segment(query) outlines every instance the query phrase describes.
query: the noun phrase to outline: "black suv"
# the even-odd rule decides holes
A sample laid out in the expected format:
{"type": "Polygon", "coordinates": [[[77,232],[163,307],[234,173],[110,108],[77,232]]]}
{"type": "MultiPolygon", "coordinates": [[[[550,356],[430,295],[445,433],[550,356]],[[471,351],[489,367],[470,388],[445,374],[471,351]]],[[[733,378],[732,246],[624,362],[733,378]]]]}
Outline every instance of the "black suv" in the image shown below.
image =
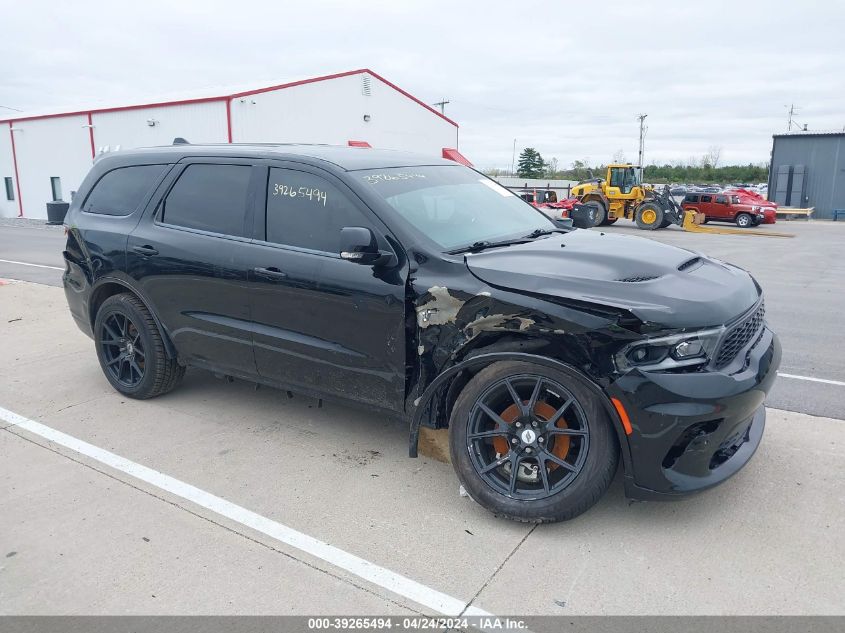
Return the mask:
{"type": "Polygon", "coordinates": [[[106,378],[121,394],[146,399],[173,390],[189,365],[315,396],[357,403],[410,422],[410,456],[416,456],[420,425],[449,429],[452,462],[468,494],[498,515],[535,522],[572,518],[594,504],[609,485],[621,456],[627,495],[637,498],[666,498],[716,485],[738,471],[758,448],[765,422],[764,399],[774,381],[781,354],[777,337],[766,327],[762,290],[748,273],[732,265],[646,239],[562,227],[506,189],[476,171],[448,161],[397,152],[322,146],[248,145],[173,146],[118,153],[98,160],[76,194],[67,217],[64,286],[71,313],[81,329],[92,338],[106,378]]]}

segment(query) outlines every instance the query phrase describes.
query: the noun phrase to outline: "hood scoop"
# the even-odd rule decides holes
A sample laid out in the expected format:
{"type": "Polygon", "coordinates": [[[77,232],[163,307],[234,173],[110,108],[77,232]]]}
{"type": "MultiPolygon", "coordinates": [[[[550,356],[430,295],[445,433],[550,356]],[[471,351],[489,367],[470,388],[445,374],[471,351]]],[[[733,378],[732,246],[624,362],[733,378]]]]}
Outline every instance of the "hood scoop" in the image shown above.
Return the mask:
{"type": "Polygon", "coordinates": [[[638,276],[631,276],[615,280],[619,282],[632,283],[636,283],[648,281],[656,279],[663,275],[642,275],[638,276]]]}
{"type": "Polygon", "coordinates": [[[677,268],[677,270],[682,272],[691,268],[696,267],[702,263],[702,258],[697,256],[696,256],[680,264],[677,268]]]}

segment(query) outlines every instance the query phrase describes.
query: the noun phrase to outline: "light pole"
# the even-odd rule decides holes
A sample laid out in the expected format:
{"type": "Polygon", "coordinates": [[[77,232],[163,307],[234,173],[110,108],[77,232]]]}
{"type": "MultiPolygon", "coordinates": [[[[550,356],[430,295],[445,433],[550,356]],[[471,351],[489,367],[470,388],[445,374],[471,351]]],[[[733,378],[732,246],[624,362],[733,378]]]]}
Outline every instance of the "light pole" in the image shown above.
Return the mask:
{"type": "Polygon", "coordinates": [[[511,176],[514,177],[515,175],[515,159],[516,141],[516,137],[513,141],[512,163],[511,168],[511,176]]]}
{"type": "Polygon", "coordinates": [[[644,124],[647,114],[643,113],[643,114],[638,115],[639,123],[639,154],[640,178],[641,183],[643,179],[644,165],[643,161],[644,159],[644,140],[647,129],[644,124]]]}

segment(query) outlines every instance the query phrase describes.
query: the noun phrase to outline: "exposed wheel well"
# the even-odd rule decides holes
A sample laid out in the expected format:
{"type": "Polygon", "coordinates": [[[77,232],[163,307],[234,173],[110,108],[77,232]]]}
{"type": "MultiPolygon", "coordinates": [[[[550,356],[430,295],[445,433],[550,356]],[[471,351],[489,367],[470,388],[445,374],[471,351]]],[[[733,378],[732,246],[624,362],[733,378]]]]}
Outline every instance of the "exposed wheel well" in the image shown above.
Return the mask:
{"type": "Polygon", "coordinates": [[[581,203],[596,202],[603,206],[606,212],[608,209],[608,202],[604,196],[595,193],[591,193],[584,196],[581,203]]]}
{"type": "MultiPolygon", "coordinates": [[[[432,412],[432,421],[436,428],[447,428],[454,405],[459,395],[470,379],[488,365],[479,365],[459,371],[455,376],[439,389],[432,399],[435,408],[432,412]]],[[[490,342],[485,342],[473,348],[456,360],[458,362],[477,356],[497,352],[517,352],[530,353],[535,352],[548,345],[548,341],[529,338],[507,337],[490,342]]]]}
{"type": "Polygon", "coordinates": [[[89,321],[93,330],[93,326],[100,307],[105,300],[112,296],[123,293],[136,294],[131,292],[129,288],[121,284],[109,282],[101,285],[96,288],[92,294],[89,304],[89,321]]]}

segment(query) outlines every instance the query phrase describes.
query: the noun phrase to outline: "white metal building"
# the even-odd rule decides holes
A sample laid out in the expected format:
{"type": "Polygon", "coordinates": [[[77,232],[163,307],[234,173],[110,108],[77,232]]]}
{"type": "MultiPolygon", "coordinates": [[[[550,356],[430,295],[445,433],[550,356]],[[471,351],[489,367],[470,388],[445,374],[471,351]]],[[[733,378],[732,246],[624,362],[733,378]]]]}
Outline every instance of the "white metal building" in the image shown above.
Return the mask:
{"type": "Polygon", "coordinates": [[[0,217],[46,218],[46,203],[57,198],[69,201],[98,154],[130,148],[171,144],[177,136],[194,143],[261,142],[288,142],[342,144],[368,144],[373,147],[407,150],[465,162],[458,152],[458,124],[369,69],[363,69],[271,86],[223,90],[133,105],[79,108],[71,110],[20,114],[0,120],[0,173],[5,185],[0,192],[0,217]]]}

